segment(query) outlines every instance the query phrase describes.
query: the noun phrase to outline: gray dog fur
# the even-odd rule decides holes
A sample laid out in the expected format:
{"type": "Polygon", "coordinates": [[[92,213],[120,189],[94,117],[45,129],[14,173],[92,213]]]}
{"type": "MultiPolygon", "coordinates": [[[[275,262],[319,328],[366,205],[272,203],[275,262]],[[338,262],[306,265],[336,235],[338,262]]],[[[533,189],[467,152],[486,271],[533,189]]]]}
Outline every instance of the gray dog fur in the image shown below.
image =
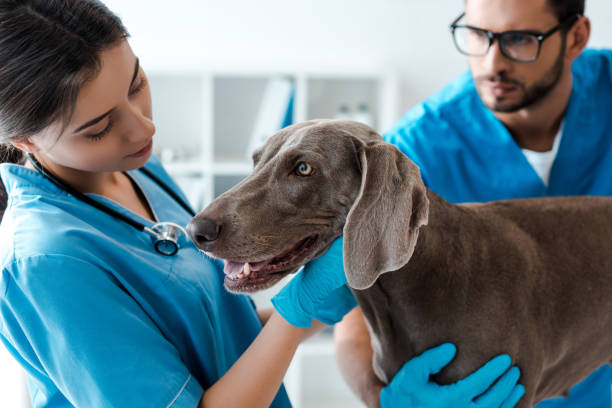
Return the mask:
{"type": "Polygon", "coordinates": [[[225,278],[226,288],[236,292],[251,292],[268,287],[325,251],[336,237],[344,233],[344,263],[348,281],[365,315],[374,348],[373,368],[380,379],[387,384],[404,362],[434,346],[450,340],[458,346],[457,357],[434,378],[445,385],[468,375],[495,355],[508,352],[521,370],[521,381],[527,391],[517,407],[530,407],[541,400],[566,394],[570,387],[599,367],[612,362],[612,197],[571,197],[510,200],[479,204],[452,205],[425,187],[415,164],[371,129],[355,122],[322,120],[300,123],[276,133],[254,156],[254,173],[222,196],[195,217],[187,228],[198,246],[211,255],[238,263],[262,263],[266,266],[237,280],[225,278]],[[298,176],[294,169],[303,161],[315,169],[309,177],[298,176]]]}

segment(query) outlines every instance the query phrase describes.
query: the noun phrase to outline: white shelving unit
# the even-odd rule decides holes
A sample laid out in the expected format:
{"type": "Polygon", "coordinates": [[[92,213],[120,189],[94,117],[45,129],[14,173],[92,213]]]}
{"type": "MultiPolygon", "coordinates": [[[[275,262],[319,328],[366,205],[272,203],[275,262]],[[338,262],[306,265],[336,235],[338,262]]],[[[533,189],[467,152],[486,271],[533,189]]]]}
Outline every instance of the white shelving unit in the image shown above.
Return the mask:
{"type": "Polygon", "coordinates": [[[216,197],[248,175],[253,168],[246,152],[268,80],[276,78],[289,78],[294,85],[295,96],[293,114],[294,123],[317,118],[335,118],[341,105],[356,110],[360,106],[366,106],[374,129],[384,131],[392,125],[397,116],[398,86],[396,75],[368,70],[293,72],[251,71],[228,70],[224,71],[148,71],[153,99],[153,115],[157,128],[155,145],[155,151],[173,177],[183,186],[196,210],[202,209],[216,197]]]}
{"type": "Polygon", "coordinates": [[[284,384],[292,404],[292,408],[340,408],[363,407],[363,405],[352,392],[342,378],[336,363],[332,333],[324,331],[301,344],[298,348],[285,378],[284,384]]]}

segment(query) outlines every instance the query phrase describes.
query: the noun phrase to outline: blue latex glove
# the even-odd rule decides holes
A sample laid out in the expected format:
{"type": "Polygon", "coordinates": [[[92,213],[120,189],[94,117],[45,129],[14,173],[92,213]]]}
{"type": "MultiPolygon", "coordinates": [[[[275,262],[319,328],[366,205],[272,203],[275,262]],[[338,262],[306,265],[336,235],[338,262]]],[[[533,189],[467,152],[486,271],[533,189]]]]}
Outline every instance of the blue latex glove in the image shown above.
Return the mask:
{"type": "Polygon", "coordinates": [[[430,375],[440,372],[454,357],[456,350],[454,344],[446,343],[428,350],[407,362],[394,377],[389,385],[383,388],[380,395],[381,408],[399,407],[422,408],[513,408],[524,394],[524,386],[517,384],[520,374],[518,367],[513,367],[505,373],[511,363],[510,357],[506,355],[496,357],[472,374],[459,382],[450,385],[442,386],[430,380],[430,375]]]}
{"type": "Polygon", "coordinates": [[[343,316],[357,305],[355,298],[346,284],[347,282],[343,266],[342,254],[343,240],[339,236],[324,254],[310,262],[275,296],[271,300],[274,307],[290,324],[300,327],[310,327],[313,318],[330,325],[342,320],[343,316]]]}

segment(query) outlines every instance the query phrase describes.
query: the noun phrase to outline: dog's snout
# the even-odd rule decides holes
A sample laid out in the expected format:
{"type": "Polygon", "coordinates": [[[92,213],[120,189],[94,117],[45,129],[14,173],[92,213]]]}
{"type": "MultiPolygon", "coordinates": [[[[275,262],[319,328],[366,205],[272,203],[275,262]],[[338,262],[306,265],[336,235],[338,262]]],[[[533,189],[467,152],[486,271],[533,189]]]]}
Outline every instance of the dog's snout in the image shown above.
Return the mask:
{"type": "Polygon", "coordinates": [[[212,242],[218,239],[221,230],[221,226],[211,219],[205,218],[195,218],[187,225],[187,231],[195,244],[199,247],[201,247],[210,242],[212,242]]]}

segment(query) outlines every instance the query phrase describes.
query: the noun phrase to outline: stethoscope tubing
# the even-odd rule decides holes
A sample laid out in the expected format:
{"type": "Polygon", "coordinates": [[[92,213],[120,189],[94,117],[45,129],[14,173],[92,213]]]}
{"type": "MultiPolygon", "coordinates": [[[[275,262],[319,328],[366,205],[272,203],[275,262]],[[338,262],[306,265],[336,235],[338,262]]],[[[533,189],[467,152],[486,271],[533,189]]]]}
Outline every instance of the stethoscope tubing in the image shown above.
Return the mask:
{"type": "Polygon", "coordinates": [[[168,194],[180,205],[193,217],[196,215],[189,205],[165,183],[149,170],[142,166],[139,170],[150,178],[168,194]]]}
{"type": "MultiPolygon", "coordinates": [[[[84,194],[74,188],[49,172],[44,168],[32,154],[26,153],[27,157],[34,167],[44,176],[61,189],[72,195],[76,198],[109,215],[126,223],[138,230],[149,234],[159,240],[165,240],[163,233],[154,229],[159,226],[169,226],[180,229],[187,237],[187,234],[184,228],[172,222],[159,222],[152,226],[151,228],[84,194]]],[[[183,208],[193,217],[195,213],[187,203],[183,200],[166,184],[146,168],[142,167],[138,169],[152,180],[177,202],[183,208]]],[[[172,257],[178,250],[178,245],[174,251],[164,252],[159,249],[157,241],[154,246],[158,253],[172,257]]]]}

